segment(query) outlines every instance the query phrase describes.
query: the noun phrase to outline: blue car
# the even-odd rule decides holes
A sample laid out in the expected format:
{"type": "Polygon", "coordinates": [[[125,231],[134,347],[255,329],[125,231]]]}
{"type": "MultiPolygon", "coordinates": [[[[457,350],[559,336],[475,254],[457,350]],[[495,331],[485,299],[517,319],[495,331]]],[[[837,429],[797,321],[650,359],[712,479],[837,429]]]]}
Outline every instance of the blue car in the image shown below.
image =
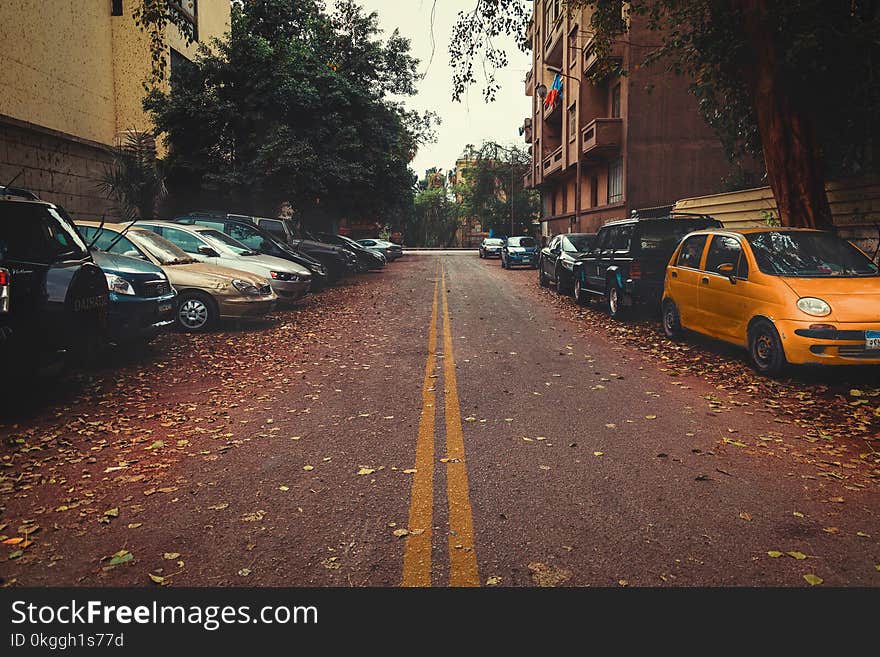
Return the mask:
{"type": "Polygon", "coordinates": [[[138,342],[145,343],[150,341],[162,328],[173,324],[176,310],[176,293],[161,268],[143,259],[103,251],[93,248],[92,255],[95,262],[104,272],[109,290],[108,334],[110,341],[119,344],[138,342]]]}
{"type": "Polygon", "coordinates": [[[502,268],[510,269],[515,266],[527,266],[534,269],[538,266],[539,247],[537,242],[533,237],[527,236],[515,236],[507,239],[501,249],[501,264],[502,268]]]}

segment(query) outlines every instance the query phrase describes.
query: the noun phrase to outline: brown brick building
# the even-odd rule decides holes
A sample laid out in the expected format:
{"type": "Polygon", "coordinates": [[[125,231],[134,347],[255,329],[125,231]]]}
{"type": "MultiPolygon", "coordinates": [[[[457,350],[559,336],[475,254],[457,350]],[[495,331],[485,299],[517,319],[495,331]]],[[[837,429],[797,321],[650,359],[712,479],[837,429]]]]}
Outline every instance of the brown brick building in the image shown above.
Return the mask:
{"type": "Polygon", "coordinates": [[[688,91],[689,80],[664,71],[662,64],[640,68],[646,46],[657,42],[657,34],[649,30],[642,17],[630,17],[628,36],[614,44],[609,57],[620,61],[628,76],[609,75],[596,84],[589,78],[601,63],[591,50],[590,8],[574,11],[569,15],[562,0],[534,0],[534,13],[528,35],[533,48],[533,65],[525,80],[525,94],[532,97],[532,114],[525,121],[525,137],[532,149],[532,168],[524,183],[542,191],[542,234],[549,235],[562,232],[593,231],[607,221],[628,217],[632,210],[671,206],[680,198],[720,192],[721,179],[731,170],[719,140],[702,119],[695,99],[688,91]],[[556,73],[546,67],[561,71],[561,100],[546,108],[537,90],[540,84],[551,90],[556,73]],[[580,166],[580,203],[577,199],[578,162],[580,166]]]}

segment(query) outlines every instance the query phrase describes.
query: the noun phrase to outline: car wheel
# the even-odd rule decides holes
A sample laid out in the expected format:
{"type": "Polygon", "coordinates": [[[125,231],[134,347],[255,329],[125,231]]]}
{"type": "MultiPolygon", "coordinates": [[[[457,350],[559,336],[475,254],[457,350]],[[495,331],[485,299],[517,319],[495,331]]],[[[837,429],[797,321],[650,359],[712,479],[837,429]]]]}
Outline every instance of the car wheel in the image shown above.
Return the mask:
{"type": "Polygon", "coordinates": [[[590,298],[589,294],[584,289],[579,275],[575,280],[574,289],[574,296],[576,303],[582,306],[586,306],[589,302],[590,298]]]}
{"type": "Polygon", "coordinates": [[[185,292],[178,297],[178,307],[176,317],[176,324],[185,331],[194,332],[205,331],[215,324],[218,318],[218,313],[214,301],[208,295],[198,292],[185,292]]]}
{"type": "Polygon", "coordinates": [[[501,265],[502,269],[506,269],[507,268],[505,260],[502,254],[501,259],[501,265]]]}
{"type": "Polygon", "coordinates": [[[549,282],[545,274],[542,260],[540,260],[538,266],[538,281],[540,287],[548,287],[549,282]]]}
{"type": "Polygon", "coordinates": [[[607,309],[611,318],[618,320],[624,319],[625,313],[625,309],[623,305],[623,293],[615,279],[610,279],[607,284],[605,297],[607,309]]]}
{"type": "Polygon", "coordinates": [[[482,250],[481,251],[480,249],[479,254],[480,259],[482,259],[484,258],[484,254],[482,250]]]}
{"type": "Polygon", "coordinates": [[[663,304],[662,309],[663,316],[662,319],[664,333],[668,339],[675,341],[681,338],[682,334],[682,330],[679,312],[676,304],[672,301],[667,299],[663,304]]]}
{"type": "Polygon", "coordinates": [[[755,322],[749,329],[748,336],[749,353],[752,364],[759,373],[774,376],[780,374],[786,364],[786,360],[783,346],[777,330],[771,322],[762,319],[755,322]]]}

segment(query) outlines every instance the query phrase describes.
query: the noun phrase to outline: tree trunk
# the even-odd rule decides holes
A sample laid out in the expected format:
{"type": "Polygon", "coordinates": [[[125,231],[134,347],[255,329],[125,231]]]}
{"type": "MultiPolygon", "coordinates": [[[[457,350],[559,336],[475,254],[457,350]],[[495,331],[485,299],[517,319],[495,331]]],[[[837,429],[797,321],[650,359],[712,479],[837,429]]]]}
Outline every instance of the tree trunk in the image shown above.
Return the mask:
{"type": "Polygon", "coordinates": [[[766,169],[782,226],[815,228],[829,230],[833,229],[832,218],[826,192],[821,153],[809,118],[800,108],[793,105],[778,70],[778,56],[774,42],[775,34],[768,16],[771,0],[740,0],[744,30],[751,53],[750,61],[744,63],[744,76],[751,98],[761,140],[766,169]]]}

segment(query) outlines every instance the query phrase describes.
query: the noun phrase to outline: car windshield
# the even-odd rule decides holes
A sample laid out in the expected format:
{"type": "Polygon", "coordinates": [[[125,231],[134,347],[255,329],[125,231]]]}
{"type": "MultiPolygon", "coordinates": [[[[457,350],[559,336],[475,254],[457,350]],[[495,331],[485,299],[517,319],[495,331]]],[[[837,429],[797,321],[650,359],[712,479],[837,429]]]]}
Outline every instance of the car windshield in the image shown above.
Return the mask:
{"type": "Polygon", "coordinates": [[[690,232],[708,227],[706,223],[683,219],[668,219],[653,221],[644,221],[640,223],[641,243],[641,251],[661,255],[665,257],[670,256],[682,238],[690,232]]]}
{"type": "Polygon", "coordinates": [[[257,254],[247,246],[223,233],[214,229],[210,230],[199,231],[199,234],[210,242],[233,251],[236,255],[245,256],[252,256],[257,254]]]}
{"type": "Polygon", "coordinates": [[[778,231],[769,231],[746,235],[760,270],[766,274],[796,277],[825,277],[878,276],[878,267],[850,243],[830,233],[820,232],[778,231]]]}
{"type": "Polygon", "coordinates": [[[494,238],[487,238],[489,239],[485,239],[484,244],[488,246],[499,246],[503,244],[503,240],[494,238]]]}
{"type": "Polygon", "coordinates": [[[158,260],[161,265],[171,265],[195,263],[199,261],[193,258],[177,246],[157,234],[147,230],[134,229],[127,232],[126,236],[135,244],[158,260]]]}
{"type": "Polygon", "coordinates": [[[531,237],[515,237],[509,238],[507,243],[509,247],[532,247],[536,246],[536,241],[531,237]]]}
{"type": "Polygon", "coordinates": [[[565,251],[571,251],[572,249],[577,252],[584,252],[589,250],[594,241],[594,237],[585,235],[576,235],[572,236],[568,236],[563,242],[565,251]],[[566,243],[570,243],[571,247],[568,247],[566,243]]]}
{"type": "Polygon", "coordinates": [[[62,209],[40,204],[20,203],[13,202],[4,204],[0,215],[0,263],[6,258],[45,264],[63,256],[82,258],[88,256],[88,249],[68,216],[62,209]]]}

